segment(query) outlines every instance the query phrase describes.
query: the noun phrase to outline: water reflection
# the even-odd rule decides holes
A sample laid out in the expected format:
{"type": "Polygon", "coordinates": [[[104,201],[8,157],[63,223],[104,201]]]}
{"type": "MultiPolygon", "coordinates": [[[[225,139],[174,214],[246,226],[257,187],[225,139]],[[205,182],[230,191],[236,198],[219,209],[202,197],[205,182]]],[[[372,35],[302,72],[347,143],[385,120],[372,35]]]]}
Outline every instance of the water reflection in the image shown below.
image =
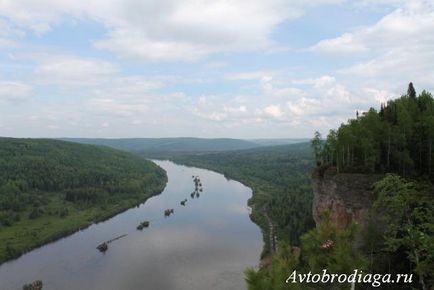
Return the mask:
{"type": "Polygon", "coordinates": [[[164,192],[136,208],[131,209],[107,221],[90,227],[85,230],[31,252],[14,261],[0,266],[0,289],[21,289],[22,285],[40,278],[44,283],[44,289],[197,289],[246,289],[242,271],[245,267],[257,265],[262,245],[262,238],[258,227],[251,222],[248,215],[247,200],[251,195],[251,190],[237,182],[226,180],[222,175],[201,169],[179,166],[167,161],[156,161],[168,172],[169,181],[164,192]],[[186,199],[196,187],[192,180],[192,176],[199,176],[203,191],[199,198],[190,199],[185,207],[179,203],[186,199]],[[104,255],[94,248],[97,244],[125,234],[123,238],[110,243],[109,248],[104,255]],[[150,226],[139,232],[135,227],[145,220],[150,222],[150,226]],[[164,218],[164,210],[174,208],[174,215],[167,219],[164,218]]]}

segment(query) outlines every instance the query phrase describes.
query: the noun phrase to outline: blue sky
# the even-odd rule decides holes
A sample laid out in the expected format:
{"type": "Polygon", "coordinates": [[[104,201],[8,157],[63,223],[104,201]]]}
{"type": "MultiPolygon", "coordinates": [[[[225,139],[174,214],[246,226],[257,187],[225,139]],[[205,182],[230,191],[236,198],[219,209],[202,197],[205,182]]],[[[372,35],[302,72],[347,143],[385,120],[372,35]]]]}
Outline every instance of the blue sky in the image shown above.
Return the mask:
{"type": "Polygon", "coordinates": [[[324,134],[355,115],[355,110],[364,111],[405,92],[408,82],[413,81],[417,90],[434,90],[434,1],[366,0],[357,1],[331,0],[304,1],[298,0],[233,0],[229,1],[179,0],[152,1],[142,0],[96,0],[90,1],[58,0],[0,0],[0,136],[25,137],[168,137],[185,136],[251,138],[280,138],[311,137],[316,129],[324,134]]]}

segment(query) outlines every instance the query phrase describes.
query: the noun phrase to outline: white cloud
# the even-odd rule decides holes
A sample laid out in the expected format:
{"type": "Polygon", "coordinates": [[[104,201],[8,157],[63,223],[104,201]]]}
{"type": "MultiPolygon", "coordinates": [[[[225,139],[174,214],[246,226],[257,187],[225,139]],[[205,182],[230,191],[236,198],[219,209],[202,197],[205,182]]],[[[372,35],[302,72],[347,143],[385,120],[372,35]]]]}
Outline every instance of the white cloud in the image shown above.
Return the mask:
{"type": "Polygon", "coordinates": [[[318,94],[320,94],[320,98],[324,98],[333,102],[342,103],[349,103],[354,100],[351,96],[349,92],[343,84],[338,82],[335,77],[329,75],[325,75],[320,77],[312,79],[313,78],[307,79],[296,80],[292,83],[306,85],[311,85],[315,89],[318,94]]]}
{"type": "Polygon", "coordinates": [[[168,110],[175,105],[182,112],[182,106],[187,100],[186,96],[182,93],[175,93],[157,94],[155,91],[165,85],[162,81],[142,76],[134,76],[122,77],[114,76],[102,86],[94,88],[87,95],[91,98],[85,101],[85,105],[88,109],[89,113],[104,116],[108,118],[113,117],[118,117],[130,119],[136,124],[141,120],[145,119],[149,120],[157,116],[161,117],[160,112],[168,110]]]}
{"type": "Polygon", "coordinates": [[[331,53],[353,53],[366,52],[368,49],[361,43],[354,41],[354,35],[350,33],[346,33],[336,38],[323,40],[318,43],[309,49],[315,51],[331,53]]]}
{"type": "Polygon", "coordinates": [[[18,46],[17,41],[19,39],[23,37],[24,33],[21,31],[17,29],[12,28],[10,24],[0,18],[0,48],[9,48],[16,47],[18,46]]]}
{"type": "Polygon", "coordinates": [[[223,109],[225,112],[234,113],[243,113],[247,112],[247,110],[246,106],[242,105],[238,107],[232,107],[224,106],[223,109]]]}
{"type": "Polygon", "coordinates": [[[223,61],[212,61],[205,64],[205,67],[212,70],[219,70],[224,68],[228,66],[228,63],[223,61]]]}
{"type": "MultiPolygon", "coordinates": [[[[418,1],[380,1],[380,4],[396,6],[394,10],[383,17],[377,23],[347,32],[336,38],[322,40],[312,47],[312,51],[339,54],[345,52],[349,54],[353,53],[352,64],[348,65],[339,71],[346,76],[366,78],[380,78],[384,81],[388,80],[395,83],[407,83],[411,81],[424,87],[433,88],[432,80],[434,76],[431,63],[434,63],[434,1],[416,0],[418,1]]],[[[373,5],[370,1],[366,1],[365,5],[373,5]]]]}
{"type": "Polygon", "coordinates": [[[264,108],[264,112],[268,115],[274,118],[278,118],[282,116],[283,114],[283,113],[279,105],[270,105],[264,108]]]}
{"type": "Polygon", "coordinates": [[[35,67],[34,72],[37,79],[37,83],[47,85],[75,86],[76,85],[94,85],[108,76],[112,75],[119,70],[111,63],[103,60],[82,58],[75,56],[50,56],[46,55],[41,58],[39,55],[38,60],[41,62],[35,67]]]}
{"type": "Polygon", "coordinates": [[[16,46],[16,42],[13,41],[9,39],[4,38],[0,38],[0,48],[5,47],[12,47],[16,46]]]}
{"type": "Polygon", "coordinates": [[[148,0],[115,0],[111,1],[99,0],[88,2],[69,0],[36,0],[32,1],[16,0],[5,0],[0,2],[0,14],[18,27],[29,29],[38,34],[48,31],[58,24],[73,19],[88,18],[103,24],[108,30],[107,37],[94,41],[95,47],[109,50],[123,56],[159,61],[164,60],[194,60],[215,52],[257,50],[270,50],[274,45],[270,38],[271,32],[280,24],[289,19],[293,19],[302,15],[305,8],[330,3],[342,2],[338,0],[307,1],[293,0],[243,0],[221,1],[193,0],[168,0],[163,2],[148,0]]]}
{"type": "Polygon", "coordinates": [[[228,73],[225,75],[225,79],[230,80],[235,80],[233,81],[241,80],[245,81],[246,80],[261,80],[267,82],[265,81],[271,80],[276,73],[276,72],[273,71],[260,70],[256,71],[248,71],[236,72],[228,73]]]}
{"type": "Polygon", "coordinates": [[[224,101],[225,97],[217,95],[201,95],[197,100],[195,104],[191,107],[186,109],[191,111],[193,115],[203,119],[215,122],[240,122],[241,120],[250,118],[250,112],[246,104],[245,100],[240,101],[240,97],[232,97],[228,100],[224,101]]]}
{"type": "Polygon", "coordinates": [[[356,2],[353,4],[357,7],[370,9],[377,10],[383,8],[393,7],[397,8],[402,7],[412,8],[412,9],[424,6],[425,5],[432,5],[434,2],[431,0],[414,0],[410,1],[406,0],[360,0],[356,2]]]}
{"type": "MultiPolygon", "coordinates": [[[[247,96],[235,96],[228,99],[223,96],[202,96],[199,100],[197,106],[194,110],[195,115],[216,125],[234,128],[240,126],[246,128],[255,128],[259,126],[271,130],[284,129],[284,128],[299,132],[300,136],[310,135],[316,128],[326,133],[331,127],[326,126],[335,126],[352,115],[355,110],[361,105],[354,101],[359,95],[350,92],[345,85],[337,80],[334,76],[326,75],[310,79],[291,79],[286,82],[282,82],[282,74],[275,74],[275,78],[261,79],[261,74],[244,72],[242,76],[255,76],[252,80],[257,82],[257,86],[261,89],[260,93],[247,96]]],[[[370,93],[371,99],[367,100],[371,105],[374,100],[374,93],[370,93]]]]}
{"type": "Polygon", "coordinates": [[[53,25],[60,23],[62,19],[62,16],[70,15],[79,16],[81,13],[84,5],[92,6],[88,4],[80,1],[68,0],[60,0],[56,1],[44,0],[29,1],[21,0],[4,0],[0,2],[0,15],[14,24],[19,27],[31,30],[36,33],[43,33],[49,31],[53,25]]]}
{"type": "Polygon", "coordinates": [[[264,49],[273,45],[268,36],[274,28],[285,20],[299,15],[298,9],[291,9],[287,2],[282,0],[257,0],[249,1],[245,0],[223,1],[203,1],[191,0],[181,1],[171,0],[164,3],[159,2],[130,0],[126,3],[122,2],[122,7],[114,5],[112,13],[100,16],[104,23],[113,23],[108,38],[95,42],[96,47],[110,50],[127,57],[136,57],[149,60],[194,60],[215,52],[264,49]]]}
{"type": "Polygon", "coordinates": [[[148,110],[148,105],[146,101],[140,100],[127,100],[127,101],[120,99],[96,98],[87,101],[88,107],[95,114],[104,114],[108,116],[125,117],[133,117],[139,114],[145,114],[148,110]]]}
{"type": "Polygon", "coordinates": [[[20,102],[27,100],[30,96],[31,98],[32,91],[32,87],[26,84],[21,82],[11,81],[0,81],[0,101],[20,102]]]}
{"type": "MultiPolygon", "coordinates": [[[[151,136],[178,135],[233,136],[260,135],[274,137],[285,135],[309,136],[316,128],[325,132],[352,116],[356,109],[367,109],[395,96],[410,80],[419,88],[433,89],[434,72],[431,67],[434,62],[434,9],[431,1],[365,0],[345,3],[343,8],[377,9],[376,13],[384,15],[377,23],[352,28],[332,26],[327,32],[339,31],[334,38],[319,40],[309,49],[291,49],[278,58],[266,52],[280,50],[281,43],[274,43],[273,39],[290,46],[293,39],[299,44],[321,35],[322,31],[294,38],[290,34],[305,29],[278,25],[301,15],[310,7],[327,3],[337,3],[341,0],[308,1],[294,0],[235,0],[231,1],[179,0],[156,1],[146,0],[79,1],[71,0],[0,0],[0,47],[8,46],[11,57],[3,59],[0,77],[17,80],[0,82],[0,122],[14,124],[18,131],[33,134],[105,136],[151,136]],[[90,44],[64,51],[65,43],[56,37],[64,28],[85,29],[90,22],[92,27],[100,25],[105,31],[91,39],[77,38],[90,44]],[[200,63],[151,65],[136,64],[135,59],[155,61],[189,61],[209,57],[200,63]],[[33,94],[38,102],[26,102],[26,106],[15,106],[9,101],[32,100],[33,94]],[[232,58],[229,52],[248,52],[240,58],[232,58]],[[118,58],[94,49],[113,51],[118,58]],[[123,57],[136,58],[126,62],[123,57]]],[[[305,19],[313,27],[324,21],[317,22],[309,17],[305,19]]],[[[350,12],[340,23],[352,23],[350,12]]],[[[97,35],[92,31],[82,36],[97,35]]]]}
{"type": "MultiPolygon", "coordinates": [[[[393,93],[387,90],[374,88],[363,88],[363,93],[370,97],[369,99],[374,100],[377,104],[384,103],[393,98],[397,96],[393,93]]],[[[367,109],[366,107],[365,110],[367,109]]]]}
{"type": "Polygon", "coordinates": [[[139,35],[131,35],[131,32],[126,32],[120,31],[115,33],[108,39],[95,42],[95,48],[104,49],[112,51],[123,56],[155,61],[174,61],[178,60],[191,61],[201,58],[213,51],[210,47],[203,45],[194,45],[189,43],[172,41],[158,41],[147,39],[139,35]]]}
{"type": "Polygon", "coordinates": [[[306,116],[310,116],[316,114],[320,114],[320,111],[325,109],[324,108],[319,100],[312,98],[302,98],[296,101],[289,101],[287,104],[288,108],[290,112],[293,116],[297,117],[305,115],[306,116]]]}

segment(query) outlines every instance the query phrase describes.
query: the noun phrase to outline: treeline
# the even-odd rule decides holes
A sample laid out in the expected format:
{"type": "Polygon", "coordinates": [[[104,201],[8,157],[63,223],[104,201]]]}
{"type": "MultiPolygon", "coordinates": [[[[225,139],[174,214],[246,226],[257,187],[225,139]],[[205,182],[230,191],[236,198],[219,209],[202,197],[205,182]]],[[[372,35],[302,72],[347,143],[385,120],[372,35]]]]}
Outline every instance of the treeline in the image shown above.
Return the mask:
{"type": "Polygon", "coordinates": [[[202,154],[168,154],[152,155],[155,157],[171,159],[179,163],[198,167],[207,168],[222,173],[227,177],[241,182],[253,189],[253,196],[249,202],[254,208],[252,217],[261,227],[264,232],[266,246],[264,254],[268,253],[269,247],[268,232],[269,224],[264,215],[264,210],[272,221],[276,229],[278,239],[287,241],[292,244],[298,244],[301,235],[314,226],[311,208],[313,196],[311,186],[310,175],[314,165],[314,161],[312,151],[308,143],[265,147],[252,149],[227,152],[202,154]]]}
{"type": "Polygon", "coordinates": [[[10,226],[21,219],[26,218],[34,219],[45,214],[57,214],[64,217],[68,214],[68,205],[75,205],[83,208],[115,203],[120,200],[127,199],[140,199],[163,186],[165,182],[165,172],[150,162],[137,157],[131,154],[118,151],[113,149],[88,145],[83,145],[54,140],[0,138],[0,226],[10,226]]]}
{"type": "Polygon", "coordinates": [[[316,159],[318,163],[326,166],[335,165],[339,172],[381,173],[390,172],[397,173],[404,177],[423,176],[432,178],[434,174],[433,150],[434,134],[434,100],[431,93],[423,91],[417,96],[412,83],[410,83],[407,94],[383,104],[378,112],[373,108],[359,115],[358,111],[355,119],[350,119],[346,124],[342,124],[337,130],[330,130],[326,140],[322,143],[321,136],[318,132],[313,141],[316,159]]]}

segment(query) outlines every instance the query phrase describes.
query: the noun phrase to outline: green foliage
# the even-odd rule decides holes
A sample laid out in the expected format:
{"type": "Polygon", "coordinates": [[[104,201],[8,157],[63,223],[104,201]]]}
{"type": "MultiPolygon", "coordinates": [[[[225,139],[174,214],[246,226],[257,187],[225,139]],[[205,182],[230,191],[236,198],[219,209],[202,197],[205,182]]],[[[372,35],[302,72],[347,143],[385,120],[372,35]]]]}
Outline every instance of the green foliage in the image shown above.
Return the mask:
{"type": "MultiPolygon", "coordinates": [[[[406,273],[413,271],[417,274],[422,289],[429,289],[433,287],[434,251],[434,215],[432,157],[434,134],[434,99],[430,93],[423,91],[418,97],[412,83],[409,83],[408,94],[382,105],[379,112],[372,108],[355,119],[351,119],[336,130],[331,130],[317,158],[321,165],[316,169],[319,176],[328,166],[335,166],[338,172],[359,173],[394,173],[399,175],[388,175],[374,186],[379,195],[371,221],[358,244],[357,252],[363,253],[368,259],[369,272],[384,273],[406,273]],[[412,183],[403,178],[412,178],[412,183]]],[[[345,259],[352,256],[350,247],[339,249],[340,255],[333,256],[329,265],[326,258],[320,252],[312,254],[307,253],[309,268],[332,268],[338,265],[345,268],[336,269],[344,273],[352,258],[346,261],[345,259]]],[[[302,238],[305,247],[313,240],[312,249],[317,242],[318,237],[306,235],[302,238]]],[[[314,148],[320,148],[319,135],[315,134],[312,144],[314,148]]],[[[408,289],[413,286],[405,285],[408,289]]],[[[309,247],[303,250],[310,251],[309,247]]],[[[319,229],[327,225],[323,224],[319,229]]]]}
{"type": "Polygon", "coordinates": [[[44,214],[44,210],[41,208],[36,207],[32,209],[29,215],[29,219],[35,219],[43,215],[44,214]]]}
{"type": "Polygon", "coordinates": [[[49,198],[43,193],[55,192],[62,196],[68,201],[75,203],[95,204],[107,201],[113,202],[117,199],[137,197],[160,183],[165,174],[160,170],[156,170],[154,165],[148,161],[142,160],[130,154],[106,148],[86,145],[79,145],[67,142],[51,140],[0,138],[0,211],[12,210],[16,212],[25,211],[27,205],[38,207],[49,202],[49,198]]]}
{"type": "Polygon", "coordinates": [[[431,289],[434,285],[434,277],[433,273],[434,265],[434,202],[432,198],[432,193],[426,191],[432,189],[432,185],[427,189],[420,185],[407,181],[396,175],[390,174],[375,184],[375,188],[379,195],[375,205],[376,208],[381,210],[386,227],[385,234],[385,241],[384,245],[387,252],[394,253],[398,251],[404,251],[408,259],[413,265],[413,270],[418,276],[423,289],[431,289]]]}
{"type": "Polygon", "coordinates": [[[282,242],[280,244],[278,253],[273,258],[271,264],[264,268],[256,270],[252,268],[247,268],[245,271],[245,279],[249,290],[285,290],[283,289],[299,290],[303,289],[301,284],[288,284],[286,281],[290,273],[296,269],[299,264],[297,258],[292,255],[289,244],[282,242]]]}
{"type": "Polygon", "coordinates": [[[409,97],[414,98],[416,97],[416,92],[415,90],[412,82],[410,82],[408,87],[407,94],[409,97]]]}
{"type": "Polygon", "coordinates": [[[321,138],[321,134],[317,131],[314,133],[314,137],[311,141],[311,145],[313,149],[316,162],[318,163],[316,164],[321,164],[322,162],[322,157],[323,143],[321,138]]]}
{"type": "Polygon", "coordinates": [[[327,269],[330,273],[344,273],[349,274],[356,269],[363,269],[365,264],[364,259],[355,246],[355,239],[357,227],[354,223],[346,229],[340,229],[332,221],[329,214],[325,213],[321,224],[315,229],[302,236],[302,250],[309,269],[315,273],[320,273],[323,269],[327,269]]]}
{"type": "Polygon", "coordinates": [[[269,265],[258,270],[249,268],[245,271],[245,275],[249,290],[257,290],[292,289],[296,290],[301,289],[349,289],[349,284],[329,283],[321,284],[321,283],[309,285],[308,283],[285,283],[292,272],[296,270],[297,274],[306,274],[310,272],[313,274],[321,274],[325,268],[329,274],[349,274],[353,273],[355,269],[361,270],[365,268],[365,261],[359,251],[354,247],[355,241],[356,226],[354,225],[346,229],[339,229],[331,221],[330,216],[325,216],[322,223],[316,228],[303,235],[301,239],[302,253],[301,260],[295,257],[287,243],[283,242],[280,243],[278,252],[273,258],[269,265]],[[324,247],[327,243],[329,243],[329,247],[324,247]]]}
{"type": "Polygon", "coordinates": [[[18,252],[13,245],[10,242],[6,244],[5,251],[5,258],[7,259],[15,257],[18,253],[18,252]]]}
{"type": "Polygon", "coordinates": [[[339,172],[382,173],[390,172],[397,173],[405,177],[422,176],[433,177],[432,165],[433,161],[434,121],[434,100],[431,94],[425,91],[416,97],[416,93],[411,83],[409,87],[408,94],[397,99],[389,101],[386,104],[382,104],[379,112],[372,108],[355,119],[350,119],[346,124],[342,124],[339,129],[330,131],[320,155],[325,164],[332,166],[336,166],[339,172]]]}
{"type": "Polygon", "coordinates": [[[134,155],[108,148],[46,139],[24,139],[0,138],[0,263],[6,259],[14,257],[20,253],[44,242],[100,219],[133,205],[162,190],[166,181],[166,176],[164,171],[151,162],[134,155]],[[33,231],[42,224],[43,230],[33,231]]]}
{"type": "Polygon", "coordinates": [[[3,227],[8,227],[13,225],[13,224],[21,219],[20,214],[12,211],[3,211],[1,212],[0,213],[0,229],[3,225],[3,227]]]}

